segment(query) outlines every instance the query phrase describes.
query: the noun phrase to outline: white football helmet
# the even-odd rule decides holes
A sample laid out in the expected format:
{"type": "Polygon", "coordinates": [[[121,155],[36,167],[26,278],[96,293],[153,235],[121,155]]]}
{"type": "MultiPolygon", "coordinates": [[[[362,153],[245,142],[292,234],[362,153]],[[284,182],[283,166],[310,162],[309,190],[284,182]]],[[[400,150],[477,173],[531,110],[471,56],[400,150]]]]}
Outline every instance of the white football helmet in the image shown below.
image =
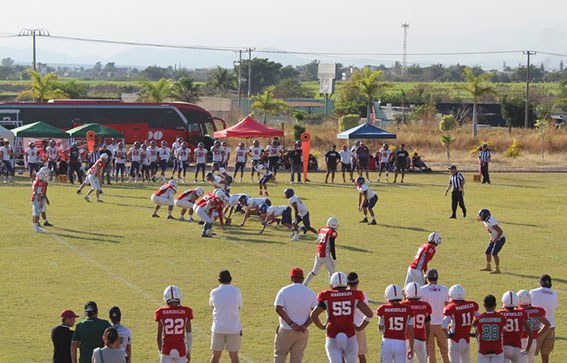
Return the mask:
{"type": "Polygon", "coordinates": [[[336,272],[331,275],[330,280],[330,284],[332,288],[343,287],[347,287],[347,275],[342,272],[336,272]]]}
{"type": "Polygon", "coordinates": [[[332,228],[337,229],[339,225],[338,220],[336,217],[330,217],[327,221],[327,227],[328,227],[332,228]]]}
{"type": "Polygon", "coordinates": [[[502,297],[502,302],[503,306],[507,308],[512,307],[517,307],[519,302],[519,300],[518,296],[515,292],[511,291],[506,291],[502,297]]]}
{"type": "Polygon", "coordinates": [[[173,285],[170,285],[164,289],[163,298],[166,303],[175,302],[180,303],[181,301],[182,296],[180,290],[177,286],[173,285]]]}
{"type": "Polygon", "coordinates": [[[264,169],[264,165],[262,164],[258,164],[255,168],[260,171],[264,169]]]}
{"type": "Polygon", "coordinates": [[[104,160],[108,160],[109,157],[107,153],[103,153],[100,155],[100,159],[104,160]]]}
{"type": "Polygon", "coordinates": [[[177,185],[177,181],[178,180],[172,179],[167,183],[170,185],[172,185],[176,187],[177,185]]]}
{"type": "Polygon", "coordinates": [[[531,305],[532,301],[529,291],[525,290],[519,290],[517,293],[518,298],[519,302],[519,305],[531,305]]]}
{"type": "Polygon", "coordinates": [[[48,175],[50,174],[50,171],[48,167],[46,166],[44,166],[40,168],[39,172],[42,172],[48,175]]]}
{"type": "Polygon", "coordinates": [[[442,238],[439,233],[435,232],[432,232],[428,237],[428,242],[432,242],[435,243],[436,246],[438,246],[441,244],[442,238]]]}
{"type": "Polygon", "coordinates": [[[36,178],[40,180],[44,180],[44,181],[49,177],[46,177],[46,174],[41,171],[38,171],[36,174],[36,178]]]}
{"type": "Polygon", "coordinates": [[[402,290],[399,285],[395,284],[391,284],[390,286],[389,284],[385,290],[385,300],[388,302],[395,300],[402,300],[402,290]]]}
{"type": "Polygon", "coordinates": [[[457,284],[450,287],[448,295],[449,294],[450,300],[464,300],[465,298],[465,290],[461,285],[457,284]]]}
{"type": "Polygon", "coordinates": [[[204,192],[203,188],[199,187],[197,188],[196,188],[194,192],[197,197],[201,197],[204,193],[204,192]]]}
{"type": "Polygon", "coordinates": [[[421,298],[421,290],[419,285],[415,282],[410,282],[405,286],[404,291],[406,298],[410,299],[414,298],[418,299],[421,298]]]}
{"type": "Polygon", "coordinates": [[[220,189],[215,189],[213,192],[213,196],[214,196],[220,199],[224,196],[226,195],[225,192],[220,189]]]}

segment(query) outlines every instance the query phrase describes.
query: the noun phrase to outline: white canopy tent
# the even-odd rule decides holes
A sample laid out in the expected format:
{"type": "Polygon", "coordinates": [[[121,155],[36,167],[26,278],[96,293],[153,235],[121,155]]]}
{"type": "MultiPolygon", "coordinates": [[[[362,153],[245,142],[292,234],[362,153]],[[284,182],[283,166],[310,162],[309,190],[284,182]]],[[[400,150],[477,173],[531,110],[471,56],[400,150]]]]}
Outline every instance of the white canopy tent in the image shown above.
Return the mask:
{"type": "Polygon", "coordinates": [[[7,139],[10,143],[12,146],[14,143],[14,134],[9,130],[0,125],[0,139],[7,139]]]}

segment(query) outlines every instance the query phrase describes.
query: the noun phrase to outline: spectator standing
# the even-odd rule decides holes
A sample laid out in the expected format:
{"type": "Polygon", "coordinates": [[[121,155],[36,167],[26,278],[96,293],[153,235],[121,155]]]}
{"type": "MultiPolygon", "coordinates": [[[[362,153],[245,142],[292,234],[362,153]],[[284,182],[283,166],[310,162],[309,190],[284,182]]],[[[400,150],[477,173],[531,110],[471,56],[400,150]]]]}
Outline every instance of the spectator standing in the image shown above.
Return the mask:
{"type": "Polygon", "coordinates": [[[218,277],[219,286],[210,292],[209,304],[213,309],[213,321],[211,329],[212,333],[211,350],[214,352],[210,363],[216,363],[220,362],[222,351],[226,349],[228,352],[232,363],[239,363],[238,351],[241,349],[242,327],[240,320],[240,310],[242,307],[242,298],[241,291],[237,288],[231,285],[232,278],[229,270],[221,270],[218,277]]]}
{"type": "Polygon", "coordinates": [[[331,179],[334,184],[335,172],[336,174],[338,160],[340,159],[340,155],[336,150],[336,145],[332,145],[331,150],[326,153],[325,155],[325,159],[327,168],[327,172],[325,178],[325,183],[328,183],[328,179],[330,173],[331,175],[331,179]]]}
{"type": "Polygon", "coordinates": [[[457,167],[453,164],[449,169],[451,174],[448,186],[445,192],[446,197],[450,188],[452,191],[452,215],[448,218],[452,219],[456,219],[457,204],[461,209],[463,214],[463,218],[466,217],[466,209],[464,201],[464,190],[465,180],[462,174],[457,171],[457,167]]]}
{"type": "MultiPolygon", "coordinates": [[[[355,329],[356,333],[355,333],[358,346],[358,358],[360,363],[366,363],[366,355],[368,352],[365,329],[359,329],[364,321],[365,316],[364,313],[357,308],[355,308],[355,314],[354,319],[355,329]]],[[[347,276],[347,282],[349,290],[358,290],[359,282],[359,278],[357,272],[350,272],[347,276]]],[[[364,303],[368,305],[368,295],[363,291],[364,299],[364,303]]]]}
{"type": "Polygon", "coordinates": [[[482,184],[486,183],[490,184],[489,168],[489,164],[491,161],[491,152],[486,143],[483,143],[479,153],[480,170],[482,177],[482,184]]]}
{"type": "Polygon", "coordinates": [[[361,141],[359,146],[356,151],[357,155],[358,164],[359,170],[359,175],[362,176],[364,171],[366,172],[366,180],[370,180],[368,171],[369,165],[370,152],[368,147],[361,141]]]}
{"type": "Polygon", "coordinates": [[[294,184],[294,177],[297,173],[297,183],[300,184],[302,183],[301,178],[302,166],[303,162],[302,161],[302,151],[300,147],[300,143],[295,141],[293,149],[288,152],[288,158],[290,162],[291,166],[291,179],[290,184],[294,184]]]}
{"type": "Polygon", "coordinates": [[[121,324],[121,309],[117,306],[112,306],[109,311],[109,317],[112,324],[112,328],[116,329],[118,333],[119,339],[119,343],[118,347],[126,354],[127,363],[131,361],[132,351],[131,347],[132,341],[132,335],[130,330],[122,325],[121,324]]]}
{"type": "Polygon", "coordinates": [[[71,363],[71,344],[73,333],[71,329],[75,324],[75,319],[80,316],[76,314],[71,310],[65,310],[60,313],[61,320],[61,324],[53,328],[51,332],[51,338],[54,346],[53,363],[71,363]]]}
{"type": "Polygon", "coordinates": [[[79,323],[78,323],[72,337],[71,350],[71,357],[72,363],[91,363],[94,348],[101,348],[104,346],[103,337],[105,330],[111,326],[107,320],[99,319],[98,316],[98,309],[97,305],[94,301],[90,301],[85,304],[84,310],[88,318],[79,323]],[[77,360],[77,349],[80,349],[80,358],[77,360]]]}
{"type": "Polygon", "coordinates": [[[405,150],[405,145],[401,144],[399,148],[395,154],[395,174],[393,183],[397,182],[398,173],[401,173],[401,183],[404,183],[405,172],[409,165],[409,154],[407,150],[405,150]]]}
{"type": "Polygon", "coordinates": [[[552,281],[550,276],[544,273],[539,280],[539,288],[533,289],[529,292],[532,299],[532,305],[542,307],[545,311],[545,318],[549,321],[550,325],[548,329],[537,336],[537,341],[536,356],[541,352],[542,363],[549,363],[549,354],[553,351],[555,338],[555,311],[558,307],[558,296],[556,292],[551,289],[552,285],[552,281]]]}
{"type": "Polygon", "coordinates": [[[92,363],[126,363],[127,361],[124,351],[120,349],[120,340],[117,329],[110,327],[105,330],[103,335],[104,347],[94,349],[92,357],[92,363]]]}
{"type": "Polygon", "coordinates": [[[12,177],[13,169],[11,161],[13,153],[13,152],[8,141],[6,141],[1,144],[0,151],[0,162],[2,162],[3,163],[6,170],[5,173],[6,173],[4,183],[10,182],[14,182],[13,181],[12,177]]]}
{"type": "Polygon", "coordinates": [[[304,278],[304,272],[299,268],[293,268],[290,273],[291,284],[280,289],[275,300],[276,311],[279,316],[279,325],[276,331],[276,335],[274,343],[274,363],[285,363],[289,353],[290,356],[290,363],[301,363],[308,341],[308,326],[311,324],[310,311],[318,305],[316,294],[313,291],[303,284],[304,278]]]}
{"type": "Polygon", "coordinates": [[[421,300],[429,303],[432,309],[430,324],[430,331],[427,342],[428,360],[429,363],[436,363],[435,344],[436,342],[441,354],[443,363],[448,363],[450,362],[448,354],[448,344],[447,337],[442,329],[442,325],[444,318],[444,307],[449,303],[448,288],[445,286],[437,284],[438,280],[438,273],[436,269],[430,269],[427,273],[427,285],[421,287],[421,300]]]}
{"type": "Polygon", "coordinates": [[[74,175],[75,173],[80,185],[84,181],[82,180],[81,161],[81,154],[79,148],[79,144],[75,142],[68,150],[69,158],[69,166],[68,171],[70,184],[74,184],[74,175]]]}
{"type": "Polygon", "coordinates": [[[342,149],[339,153],[341,160],[341,168],[343,180],[343,183],[346,183],[345,172],[348,172],[350,175],[350,181],[354,183],[353,173],[354,165],[354,160],[353,153],[349,150],[348,149],[346,145],[342,145],[342,149]]]}
{"type": "Polygon", "coordinates": [[[104,166],[102,172],[102,178],[104,181],[104,179],[106,175],[107,185],[111,185],[110,179],[112,171],[112,167],[113,155],[112,151],[108,148],[106,144],[102,144],[101,151],[100,149],[100,154],[107,154],[108,156],[108,161],[104,166]]]}

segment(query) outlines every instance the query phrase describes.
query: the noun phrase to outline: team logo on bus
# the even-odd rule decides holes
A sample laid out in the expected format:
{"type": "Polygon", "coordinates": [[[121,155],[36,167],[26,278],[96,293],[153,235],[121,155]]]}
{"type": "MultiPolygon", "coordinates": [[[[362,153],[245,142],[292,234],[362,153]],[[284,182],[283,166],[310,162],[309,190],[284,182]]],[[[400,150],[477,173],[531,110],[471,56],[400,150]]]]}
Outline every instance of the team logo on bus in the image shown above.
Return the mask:
{"type": "Polygon", "coordinates": [[[159,140],[163,138],[163,133],[162,131],[158,131],[152,132],[154,131],[149,131],[148,134],[148,139],[152,139],[159,140]]]}

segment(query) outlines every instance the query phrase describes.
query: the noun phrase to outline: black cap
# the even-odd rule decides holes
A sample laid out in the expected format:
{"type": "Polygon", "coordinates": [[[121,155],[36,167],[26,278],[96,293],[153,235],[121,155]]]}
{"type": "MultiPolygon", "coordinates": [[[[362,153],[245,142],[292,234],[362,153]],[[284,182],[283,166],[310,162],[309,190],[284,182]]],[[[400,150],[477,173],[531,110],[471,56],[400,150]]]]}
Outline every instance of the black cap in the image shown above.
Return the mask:
{"type": "Polygon", "coordinates": [[[230,283],[232,279],[231,275],[229,271],[230,270],[221,270],[219,273],[219,280],[223,283],[230,283]]]}
{"type": "Polygon", "coordinates": [[[347,276],[347,283],[351,285],[357,284],[359,281],[358,274],[355,272],[350,272],[347,276]]]}
{"type": "Polygon", "coordinates": [[[429,280],[436,281],[438,278],[438,271],[435,269],[429,269],[427,272],[427,279],[429,280]]]}
{"type": "Polygon", "coordinates": [[[552,285],[552,283],[550,275],[546,274],[543,274],[540,278],[539,280],[542,286],[543,285],[545,287],[551,287],[552,285]]]}
{"type": "Polygon", "coordinates": [[[85,313],[96,313],[98,312],[98,308],[97,305],[94,301],[90,301],[85,304],[84,309],[85,313]]]}
{"type": "Polygon", "coordinates": [[[448,169],[450,170],[455,169],[456,170],[457,169],[456,165],[451,165],[448,169]]]}
{"type": "Polygon", "coordinates": [[[109,313],[109,317],[113,322],[117,321],[121,321],[121,312],[119,307],[118,306],[114,306],[110,308],[109,313]]]}

